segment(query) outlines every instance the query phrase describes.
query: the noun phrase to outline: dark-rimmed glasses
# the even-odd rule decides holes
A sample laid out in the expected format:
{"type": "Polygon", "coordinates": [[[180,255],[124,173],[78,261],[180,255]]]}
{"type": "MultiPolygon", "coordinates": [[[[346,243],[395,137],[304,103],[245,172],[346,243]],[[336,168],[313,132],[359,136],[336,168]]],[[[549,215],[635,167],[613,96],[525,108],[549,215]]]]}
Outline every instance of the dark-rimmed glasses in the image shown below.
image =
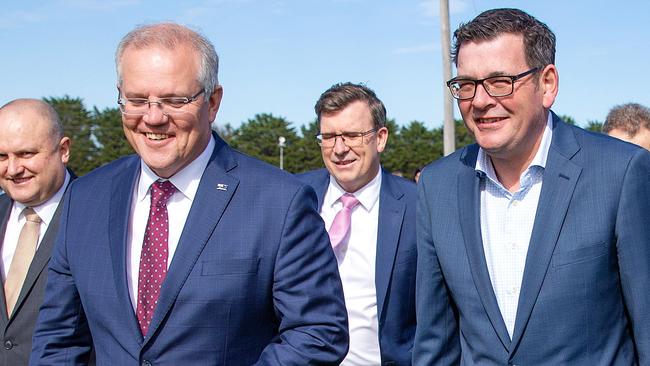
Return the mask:
{"type": "Polygon", "coordinates": [[[327,148],[335,146],[336,142],[336,137],[341,138],[344,144],[349,147],[357,147],[361,145],[363,141],[363,137],[369,134],[376,132],[378,128],[374,128],[364,132],[344,132],[339,134],[331,133],[320,133],[316,135],[317,142],[321,147],[325,147],[327,148]]]}
{"type": "Polygon", "coordinates": [[[165,115],[183,113],[186,111],[184,107],[197,100],[200,95],[204,93],[204,88],[191,97],[181,97],[179,96],[159,98],[153,102],[146,98],[131,98],[121,97],[121,93],[118,88],[118,103],[121,113],[128,115],[143,115],[148,113],[150,108],[151,104],[157,104],[165,115]]]}
{"type": "Polygon", "coordinates": [[[514,90],[514,83],[518,80],[530,74],[537,72],[540,68],[536,67],[517,75],[504,75],[494,76],[482,79],[453,78],[446,83],[453,97],[459,100],[465,100],[474,98],[476,91],[477,85],[482,85],[489,96],[496,97],[504,97],[512,94],[514,90]]]}

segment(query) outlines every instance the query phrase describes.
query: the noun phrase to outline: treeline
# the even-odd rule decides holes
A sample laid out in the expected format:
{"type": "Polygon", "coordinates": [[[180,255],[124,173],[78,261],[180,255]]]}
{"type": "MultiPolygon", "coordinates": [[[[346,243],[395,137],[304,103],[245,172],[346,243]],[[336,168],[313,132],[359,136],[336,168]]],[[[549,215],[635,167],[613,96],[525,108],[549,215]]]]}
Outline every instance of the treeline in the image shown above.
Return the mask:
{"type": "MultiPolygon", "coordinates": [[[[284,169],[293,173],[301,172],[323,167],[320,149],[315,138],[318,128],[316,119],[297,128],[284,118],[264,113],[253,116],[236,128],[228,124],[214,127],[221,137],[237,149],[274,165],[280,166],[280,148],[277,140],[281,136],[286,139],[284,150],[284,169]]],[[[82,99],[65,96],[60,98],[45,98],[59,113],[66,133],[72,140],[73,144],[69,166],[77,175],[82,175],[97,167],[134,152],[124,137],[119,109],[117,107],[100,110],[96,108],[89,110],[84,106],[82,99]]],[[[394,172],[399,171],[406,177],[412,177],[416,169],[443,156],[443,140],[442,126],[430,130],[423,122],[413,121],[401,127],[394,120],[388,120],[389,136],[388,145],[381,157],[384,168],[394,172]]],[[[456,120],[456,147],[461,147],[474,142],[461,120],[456,120]]],[[[585,128],[595,131],[600,131],[601,123],[592,121],[585,128]]],[[[575,120],[567,116],[562,116],[567,122],[575,124],[575,120]]]]}

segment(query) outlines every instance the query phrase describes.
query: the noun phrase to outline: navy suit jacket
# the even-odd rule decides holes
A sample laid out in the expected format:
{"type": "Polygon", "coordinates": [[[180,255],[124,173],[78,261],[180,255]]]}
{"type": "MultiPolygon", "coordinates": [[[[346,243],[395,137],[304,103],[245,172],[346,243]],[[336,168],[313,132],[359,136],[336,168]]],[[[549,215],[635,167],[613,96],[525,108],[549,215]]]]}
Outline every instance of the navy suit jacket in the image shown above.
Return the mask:
{"type": "Polygon", "coordinates": [[[479,146],[471,145],[427,167],[420,178],[418,205],[418,261],[417,298],[418,323],[414,353],[414,365],[462,364],[467,365],[649,365],[650,358],[650,153],[638,147],[566,124],[553,115],[553,134],[523,276],[512,340],[509,336],[496,300],[486,264],[480,228],[480,184],[483,176],[474,170],[479,146]]]}
{"type": "MultiPolygon", "coordinates": [[[[382,365],[410,365],[415,329],[415,281],[417,256],[415,232],[415,211],[417,191],[416,185],[412,182],[382,170],[382,181],[380,189],[375,282],[377,298],[379,337],[382,365]]],[[[325,168],[297,176],[313,187],[318,197],[318,207],[321,208],[329,183],[330,175],[325,168]]]]}
{"type": "Polygon", "coordinates": [[[97,365],[336,365],[344,358],[348,347],[347,320],[339,274],[326,231],[316,209],[316,198],[313,190],[288,174],[233,150],[215,134],[216,146],[204,173],[163,284],[147,337],[142,337],[128,292],[125,264],[127,263],[126,244],[133,190],[140,172],[140,157],[129,156],[94,171],[72,183],[66,198],[60,231],[52,258],[44,303],[35,332],[31,365],[77,365],[94,341],[97,365]]]}

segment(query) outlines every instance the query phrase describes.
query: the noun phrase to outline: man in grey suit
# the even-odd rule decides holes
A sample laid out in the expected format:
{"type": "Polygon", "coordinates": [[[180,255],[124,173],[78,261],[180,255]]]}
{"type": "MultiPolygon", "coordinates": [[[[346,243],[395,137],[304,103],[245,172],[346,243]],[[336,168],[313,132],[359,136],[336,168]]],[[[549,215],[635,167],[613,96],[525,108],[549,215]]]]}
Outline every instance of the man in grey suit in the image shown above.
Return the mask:
{"type": "Polygon", "coordinates": [[[555,36],[545,24],[517,9],[497,9],[484,12],[455,32],[454,57],[459,75],[447,82],[468,129],[478,142],[426,167],[420,177],[417,216],[418,265],[416,291],[417,327],[413,355],[414,365],[590,365],[650,365],[650,153],[644,149],[566,124],[550,110],[558,91],[558,71],[555,65],[555,36]]]}
{"type": "Polygon", "coordinates": [[[0,198],[0,252],[3,259],[0,263],[3,285],[0,289],[0,330],[3,344],[0,350],[0,365],[5,366],[27,365],[31,350],[32,336],[46,282],[48,264],[59,222],[59,203],[72,176],[66,169],[70,151],[70,139],[64,136],[60,120],[53,108],[41,100],[29,99],[17,99],[0,108],[0,186],[5,192],[0,198]]]}

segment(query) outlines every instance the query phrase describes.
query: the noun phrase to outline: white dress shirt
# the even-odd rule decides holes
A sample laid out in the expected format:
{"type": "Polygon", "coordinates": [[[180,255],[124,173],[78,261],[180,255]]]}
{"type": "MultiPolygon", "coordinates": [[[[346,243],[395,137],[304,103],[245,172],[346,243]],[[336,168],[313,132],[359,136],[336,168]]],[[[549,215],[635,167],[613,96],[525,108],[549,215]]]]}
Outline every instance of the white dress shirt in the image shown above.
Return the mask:
{"type": "MultiPolygon", "coordinates": [[[[206,168],[215,146],[214,140],[211,136],[209,143],[201,154],[188,165],[168,179],[178,189],[167,202],[169,227],[168,236],[168,252],[167,269],[172,262],[178,243],[181,234],[198,188],[200,180],[206,168]]],[[[134,311],[137,305],[137,297],[139,268],[141,252],[151,204],[150,187],[156,181],[165,179],[158,177],[141,159],[141,169],[138,181],[134,188],[133,195],[134,199],[131,204],[131,219],[129,223],[127,246],[127,275],[130,298],[134,311]]]]}
{"type": "MultiPolygon", "coordinates": [[[[377,299],[376,295],[375,278],[379,200],[381,181],[381,168],[375,178],[365,186],[353,194],[361,203],[352,211],[351,220],[351,230],[348,243],[341,251],[343,260],[339,264],[339,271],[342,282],[349,321],[350,348],[342,366],[359,366],[380,365],[381,361],[378,334],[377,299]]],[[[346,192],[331,175],[330,182],[324,198],[321,214],[327,228],[331,226],[334,218],[341,208],[342,204],[339,199],[346,192]]]]}
{"type": "Polygon", "coordinates": [[[480,215],[483,246],[490,278],[504,322],[511,338],[513,334],[519,297],[527,254],[542,186],[544,169],[552,137],[552,118],[550,112],[538,151],[528,167],[520,176],[520,189],[512,194],[499,182],[489,156],[480,148],[475,169],[485,174],[486,178],[482,180],[480,190],[480,215]]]}
{"type": "MultiPolygon", "coordinates": [[[[3,284],[6,279],[7,272],[9,271],[11,262],[15,253],[20,233],[26,220],[23,211],[27,206],[19,202],[14,201],[12,207],[1,248],[2,256],[2,278],[3,284]]],[[[66,170],[64,182],[57,192],[48,200],[37,206],[32,207],[41,220],[39,232],[39,239],[37,245],[37,251],[46,232],[67,187],[70,181],[70,175],[66,170]]]]}

